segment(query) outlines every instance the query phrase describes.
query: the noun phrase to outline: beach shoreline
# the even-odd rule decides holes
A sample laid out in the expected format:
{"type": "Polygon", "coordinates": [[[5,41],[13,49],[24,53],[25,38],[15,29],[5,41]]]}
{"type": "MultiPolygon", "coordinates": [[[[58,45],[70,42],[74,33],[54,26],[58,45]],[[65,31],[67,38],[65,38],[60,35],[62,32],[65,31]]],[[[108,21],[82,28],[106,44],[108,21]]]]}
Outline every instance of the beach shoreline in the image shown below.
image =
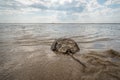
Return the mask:
{"type": "Polygon", "coordinates": [[[119,80],[120,72],[120,56],[119,58],[120,51],[119,46],[120,48],[120,33],[120,29],[119,24],[0,24],[0,80],[81,80],[107,80],[119,80]],[[55,39],[59,39],[57,38],[70,38],[74,40],[78,45],[80,49],[79,53],[74,54],[75,59],[69,56],[65,55],[57,55],[53,52],[52,52],[50,48],[55,39]],[[87,65],[85,69],[81,64],[80,65],[78,60],[80,60],[83,64],[87,65]],[[113,49],[114,50],[109,50],[109,49],[113,49]]]}

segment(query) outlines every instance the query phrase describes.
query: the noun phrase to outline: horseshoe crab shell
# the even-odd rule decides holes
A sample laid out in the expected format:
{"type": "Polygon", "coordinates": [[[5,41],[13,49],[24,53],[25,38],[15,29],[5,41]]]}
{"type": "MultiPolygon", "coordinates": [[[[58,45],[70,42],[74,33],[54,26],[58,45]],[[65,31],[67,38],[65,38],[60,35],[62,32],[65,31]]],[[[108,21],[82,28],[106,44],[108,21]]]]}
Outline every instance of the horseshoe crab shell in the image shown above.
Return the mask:
{"type": "Polygon", "coordinates": [[[73,40],[69,38],[60,38],[56,40],[55,40],[52,45],[51,48],[51,50],[57,53],[67,54],[72,53],[73,54],[79,51],[80,50],[76,42],[73,40]]]}

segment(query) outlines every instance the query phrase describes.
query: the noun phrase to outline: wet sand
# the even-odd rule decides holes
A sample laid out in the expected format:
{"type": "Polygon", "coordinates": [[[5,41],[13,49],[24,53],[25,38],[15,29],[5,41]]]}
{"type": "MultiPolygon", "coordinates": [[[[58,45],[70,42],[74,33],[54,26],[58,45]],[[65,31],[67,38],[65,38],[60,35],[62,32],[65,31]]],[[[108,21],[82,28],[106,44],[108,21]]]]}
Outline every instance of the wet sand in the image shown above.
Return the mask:
{"type": "Polygon", "coordinates": [[[0,75],[0,80],[120,80],[120,53],[117,52],[113,50],[107,50],[109,51],[101,52],[96,52],[92,51],[88,53],[82,54],[79,53],[75,54],[74,55],[75,58],[79,60],[84,64],[87,66],[85,67],[83,66],[76,61],[74,59],[67,55],[57,55],[50,51],[49,53],[46,53],[47,51],[43,54],[32,54],[30,55],[22,61],[22,59],[19,63],[10,63],[1,68],[0,75]]]}
{"type": "Polygon", "coordinates": [[[120,34],[120,29],[119,24],[0,24],[0,80],[120,80],[120,37],[119,32],[120,34]],[[61,37],[70,38],[76,41],[78,45],[80,48],[80,52],[74,54],[75,59],[69,56],[65,55],[57,55],[50,50],[52,43],[55,39],[59,38],[61,37]],[[84,66],[79,63],[80,60],[87,67],[82,67],[84,66]],[[109,49],[113,49],[114,50],[109,50],[109,49]]]}

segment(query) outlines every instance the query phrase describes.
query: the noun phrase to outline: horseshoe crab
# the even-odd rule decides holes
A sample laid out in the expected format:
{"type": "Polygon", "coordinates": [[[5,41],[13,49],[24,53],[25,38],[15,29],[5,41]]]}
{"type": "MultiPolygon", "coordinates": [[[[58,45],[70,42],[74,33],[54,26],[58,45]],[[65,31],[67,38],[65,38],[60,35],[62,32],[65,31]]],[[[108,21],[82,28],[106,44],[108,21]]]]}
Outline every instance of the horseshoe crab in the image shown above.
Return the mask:
{"type": "Polygon", "coordinates": [[[52,45],[51,48],[51,50],[57,53],[67,54],[72,53],[70,54],[74,54],[80,50],[77,44],[74,40],[67,38],[60,38],[56,40],[55,40],[52,45]]]}
{"type": "Polygon", "coordinates": [[[86,67],[86,65],[82,62],[73,56],[73,54],[74,54],[80,50],[76,42],[73,40],[69,38],[60,38],[56,40],[55,40],[52,45],[51,48],[51,50],[57,54],[57,53],[66,54],[70,56],[71,56],[71,58],[78,62],[78,63],[84,67],[86,67]]]}

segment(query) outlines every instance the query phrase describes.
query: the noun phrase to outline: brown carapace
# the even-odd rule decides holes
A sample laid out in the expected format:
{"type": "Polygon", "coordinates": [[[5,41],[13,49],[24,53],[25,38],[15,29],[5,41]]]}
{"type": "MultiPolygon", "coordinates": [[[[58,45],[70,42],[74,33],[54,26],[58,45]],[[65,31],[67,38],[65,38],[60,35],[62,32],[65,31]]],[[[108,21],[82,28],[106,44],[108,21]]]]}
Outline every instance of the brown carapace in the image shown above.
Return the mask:
{"type": "Polygon", "coordinates": [[[74,54],[80,50],[76,42],[73,40],[69,38],[60,38],[56,40],[55,40],[52,45],[51,48],[51,50],[57,53],[66,54],[71,54],[69,53],[74,54]]]}
{"type": "Polygon", "coordinates": [[[69,38],[60,38],[56,40],[55,40],[52,45],[51,48],[51,50],[57,54],[66,54],[70,56],[72,56],[70,57],[76,61],[85,68],[87,66],[85,64],[73,56],[73,54],[74,54],[80,50],[76,42],[73,40],[69,38]]]}

